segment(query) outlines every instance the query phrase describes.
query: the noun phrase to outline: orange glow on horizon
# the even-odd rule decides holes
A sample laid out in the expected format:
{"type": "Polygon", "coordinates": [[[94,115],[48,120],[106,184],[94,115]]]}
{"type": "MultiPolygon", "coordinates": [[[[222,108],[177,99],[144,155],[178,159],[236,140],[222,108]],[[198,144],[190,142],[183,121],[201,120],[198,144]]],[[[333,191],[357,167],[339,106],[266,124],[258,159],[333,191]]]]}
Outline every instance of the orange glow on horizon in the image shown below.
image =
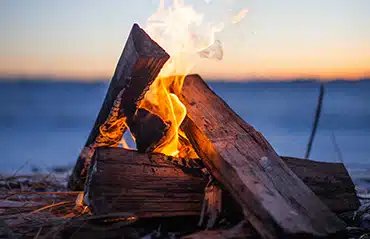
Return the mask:
{"type": "MultiPolygon", "coordinates": [[[[251,62],[243,62],[243,59],[236,60],[231,61],[226,59],[217,63],[216,61],[202,62],[190,72],[200,74],[204,79],[215,80],[221,79],[235,81],[254,79],[289,80],[296,78],[313,78],[326,80],[335,79],[345,79],[352,80],[370,77],[370,63],[366,59],[358,60],[353,59],[353,63],[349,62],[341,62],[329,64],[313,61],[309,62],[299,61],[289,61],[263,60],[251,62]]],[[[34,57],[0,57],[0,77],[5,77],[14,78],[18,77],[25,78],[50,78],[54,79],[63,78],[74,79],[82,81],[110,80],[113,75],[118,59],[112,59],[112,57],[72,57],[58,57],[51,60],[34,57]]]]}
{"type": "MultiPolygon", "coordinates": [[[[301,72],[297,70],[288,72],[286,71],[268,71],[260,72],[251,70],[247,73],[239,72],[221,72],[193,71],[190,73],[201,75],[204,79],[213,81],[214,80],[233,81],[264,80],[277,80],[275,81],[293,80],[299,78],[304,78],[324,80],[334,80],[338,79],[351,80],[358,80],[366,78],[370,78],[370,69],[364,69],[358,73],[357,69],[344,69],[336,71],[332,71],[328,69],[325,71],[315,71],[311,69],[305,72],[302,68],[301,72]]],[[[80,81],[89,82],[106,80],[107,81],[111,80],[112,74],[99,72],[93,73],[88,73],[79,71],[73,72],[65,72],[61,71],[47,72],[5,72],[0,71],[0,78],[13,79],[26,79],[33,80],[38,78],[42,79],[80,81]]]]}
{"type": "MultiPolygon", "coordinates": [[[[370,18],[368,12],[370,1],[358,0],[302,1],[284,0],[283,3],[279,1],[213,1],[177,0],[188,5],[193,5],[195,11],[203,14],[196,19],[214,24],[217,32],[214,37],[222,47],[222,61],[197,63],[192,72],[200,74],[205,79],[243,80],[254,79],[277,80],[290,80],[296,78],[317,78],[328,80],[337,78],[356,79],[370,77],[370,33],[368,25],[370,18]]],[[[0,41],[0,78],[36,78],[86,81],[107,80],[111,79],[131,27],[133,23],[137,23],[143,27],[148,17],[157,9],[159,0],[149,1],[134,1],[128,6],[123,0],[110,3],[99,1],[91,5],[86,11],[86,5],[78,1],[44,1],[36,3],[25,1],[3,0],[0,9],[0,30],[2,34],[0,41]]],[[[172,2],[166,0],[164,6],[172,2]]]]}

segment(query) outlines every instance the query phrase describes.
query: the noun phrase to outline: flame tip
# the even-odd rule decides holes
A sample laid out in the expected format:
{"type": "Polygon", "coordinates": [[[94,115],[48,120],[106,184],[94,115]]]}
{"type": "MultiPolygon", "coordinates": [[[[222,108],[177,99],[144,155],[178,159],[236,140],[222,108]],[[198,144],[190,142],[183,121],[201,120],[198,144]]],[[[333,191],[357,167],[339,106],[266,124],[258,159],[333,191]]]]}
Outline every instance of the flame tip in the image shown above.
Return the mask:
{"type": "MultiPolygon", "coordinates": [[[[145,95],[139,106],[160,117],[166,125],[164,135],[158,144],[160,144],[152,151],[162,153],[173,157],[184,156],[194,156],[196,154],[185,134],[181,131],[180,126],[186,116],[187,112],[185,107],[178,96],[181,92],[184,80],[190,70],[195,64],[195,59],[202,58],[206,58],[220,60],[223,58],[223,51],[221,41],[216,38],[216,34],[224,29],[225,25],[223,22],[204,24],[205,15],[195,11],[193,7],[189,5],[185,5],[183,0],[173,0],[171,6],[165,6],[165,0],[160,0],[158,9],[150,16],[144,29],[158,45],[162,46],[170,56],[169,60],[165,64],[145,95]]],[[[249,9],[244,9],[234,16],[231,21],[235,24],[241,20],[249,9]]],[[[212,0],[204,0],[209,4],[212,0]]],[[[200,77],[196,73],[195,77],[200,77]]]]}

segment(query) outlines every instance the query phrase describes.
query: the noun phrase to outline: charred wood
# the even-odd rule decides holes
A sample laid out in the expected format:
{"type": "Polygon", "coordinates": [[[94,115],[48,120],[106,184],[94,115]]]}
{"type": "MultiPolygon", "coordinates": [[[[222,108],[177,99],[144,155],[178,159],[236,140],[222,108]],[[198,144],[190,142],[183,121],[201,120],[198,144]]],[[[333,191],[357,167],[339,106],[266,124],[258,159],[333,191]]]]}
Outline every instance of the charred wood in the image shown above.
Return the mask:
{"type": "MultiPolygon", "coordinates": [[[[73,190],[82,190],[85,182],[87,170],[92,156],[96,147],[101,146],[117,146],[125,131],[128,124],[133,124],[135,112],[137,111],[138,102],[141,100],[151,84],[156,78],[164,64],[169,59],[169,55],[155,42],[136,24],[134,24],[120,58],[113,77],[111,81],[105,98],[97,118],[83,149],[78,158],[69,181],[69,187],[73,190]]],[[[141,123],[136,123],[134,132],[140,135],[140,127],[141,123]]],[[[165,125],[160,125],[159,128],[165,127],[165,125]]],[[[163,137],[155,135],[154,137],[163,137]]],[[[144,139],[145,144],[147,140],[144,139]]]]}
{"type": "Polygon", "coordinates": [[[97,148],[93,158],[85,188],[85,204],[87,204],[95,215],[99,215],[118,211],[129,212],[133,213],[139,217],[162,217],[190,215],[199,215],[201,208],[203,199],[204,189],[208,182],[208,178],[203,176],[199,160],[195,160],[177,159],[160,154],[141,154],[135,151],[119,148],[97,148]]]}
{"type": "Polygon", "coordinates": [[[129,123],[131,134],[135,137],[136,147],[139,152],[143,153],[148,151],[151,152],[155,144],[159,142],[163,137],[167,131],[168,123],[162,121],[160,117],[156,115],[151,113],[145,109],[139,108],[136,113],[132,121],[127,122],[129,123]]]}

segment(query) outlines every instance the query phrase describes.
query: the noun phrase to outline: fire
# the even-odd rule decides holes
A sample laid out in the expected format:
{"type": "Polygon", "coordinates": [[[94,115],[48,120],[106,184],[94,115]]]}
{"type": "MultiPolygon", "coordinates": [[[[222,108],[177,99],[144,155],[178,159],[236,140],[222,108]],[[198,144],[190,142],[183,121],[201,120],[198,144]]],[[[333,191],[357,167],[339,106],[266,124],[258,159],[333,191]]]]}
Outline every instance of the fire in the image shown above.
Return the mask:
{"type": "MultiPolygon", "coordinates": [[[[221,22],[211,23],[204,22],[204,15],[196,12],[192,6],[186,5],[180,0],[173,0],[171,5],[166,8],[164,0],[160,0],[160,5],[156,12],[148,18],[147,24],[144,29],[150,36],[155,41],[168,52],[171,57],[164,66],[137,108],[143,108],[158,116],[169,125],[168,129],[164,137],[153,151],[168,155],[182,157],[197,157],[189,141],[181,130],[180,126],[186,116],[187,112],[185,107],[178,97],[181,92],[182,87],[185,77],[195,65],[198,58],[206,58],[220,60],[224,57],[221,42],[215,39],[215,34],[223,29],[225,25],[221,22]]],[[[231,23],[236,23],[242,20],[247,12],[247,8],[232,17],[231,23]]],[[[124,147],[128,147],[124,140],[121,143],[124,147]]]]}
{"type": "MultiPolygon", "coordinates": [[[[140,108],[143,108],[157,115],[163,120],[170,123],[170,126],[167,132],[165,137],[157,147],[154,151],[156,152],[160,152],[167,155],[176,156],[178,155],[180,147],[179,142],[179,127],[184,119],[186,115],[186,108],[172,91],[176,90],[180,90],[179,86],[182,82],[184,77],[182,76],[178,76],[173,78],[160,78],[160,77],[155,80],[141,103],[140,108]],[[174,84],[174,90],[169,88],[174,84]]],[[[169,65],[164,66],[168,67],[169,65]]]]}
{"type": "MultiPolygon", "coordinates": [[[[163,0],[161,0],[159,9],[149,18],[145,31],[172,56],[162,69],[157,78],[153,83],[139,106],[157,115],[165,122],[169,122],[170,126],[164,138],[154,151],[173,156],[191,157],[196,156],[194,151],[189,149],[189,144],[185,135],[179,128],[186,115],[186,108],[177,96],[181,91],[182,85],[185,77],[194,65],[196,59],[200,56],[204,56],[204,50],[209,54],[205,57],[214,55],[206,51],[214,51],[220,52],[221,44],[215,43],[214,34],[222,29],[222,25],[209,25],[205,27],[202,23],[204,16],[198,13],[190,6],[185,5],[182,1],[174,0],[172,5],[166,8],[163,0]]],[[[216,58],[220,59],[220,53],[218,53],[216,58]]]]}

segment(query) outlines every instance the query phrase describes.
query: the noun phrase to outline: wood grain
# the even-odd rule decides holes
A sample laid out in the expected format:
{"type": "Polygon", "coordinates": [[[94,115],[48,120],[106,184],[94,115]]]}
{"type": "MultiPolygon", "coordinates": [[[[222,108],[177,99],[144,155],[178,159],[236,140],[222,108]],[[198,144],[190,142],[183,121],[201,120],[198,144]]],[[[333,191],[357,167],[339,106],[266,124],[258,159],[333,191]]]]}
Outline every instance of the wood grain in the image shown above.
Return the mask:
{"type": "MultiPolygon", "coordinates": [[[[201,160],[171,158],[161,154],[141,154],[134,151],[121,148],[98,148],[93,158],[93,164],[96,168],[91,168],[88,183],[86,187],[87,201],[95,214],[110,213],[120,211],[131,211],[137,214],[140,207],[139,214],[147,216],[161,216],[189,214],[199,216],[200,214],[208,178],[203,176],[201,160]],[[183,212],[175,211],[183,207],[183,212]]],[[[284,161],[292,171],[298,175],[316,194],[322,200],[326,203],[329,208],[336,212],[355,210],[358,206],[358,202],[352,182],[342,163],[325,163],[288,157],[283,157],[284,161]]],[[[222,204],[215,208],[221,207],[223,216],[227,215],[236,218],[236,214],[242,213],[239,205],[231,197],[226,190],[222,190],[223,195],[222,204]]]]}
{"type": "Polygon", "coordinates": [[[356,194],[355,186],[348,172],[342,163],[338,163],[320,162],[309,160],[290,157],[281,157],[290,169],[314,192],[333,212],[338,213],[357,210],[360,205],[360,202],[356,194]]]}
{"type": "Polygon", "coordinates": [[[92,210],[94,214],[99,215],[118,211],[123,212],[130,212],[140,217],[163,217],[185,215],[199,215],[201,208],[203,199],[204,189],[209,179],[203,176],[200,165],[194,160],[177,159],[160,154],[141,154],[135,151],[118,148],[97,148],[93,158],[85,188],[85,202],[92,210]]]}
{"type": "Polygon", "coordinates": [[[220,98],[216,95],[198,75],[188,75],[185,80],[180,98],[187,108],[187,117],[183,123],[182,128],[191,142],[195,150],[215,177],[222,183],[243,208],[245,218],[252,224],[262,238],[296,237],[307,236],[325,236],[342,233],[346,225],[332,213],[329,209],[289,168],[281,159],[263,136],[251,126],[245,122],[220,98]]]}
{"type": "MultiPolygon", "coordinates": [[[[135,23],[132,28],[118,63],[99,113],[85,145],[78,158],[69,181],[69,187],[73,190],[82,190],[85,182],[87,169],[94,151],[97,146],[117,146],[123,135],[126,129],[126,125],[122,124],[116,124],[118,120],[125,117],[128,125],[133,123],[138,104],[151,84],[156,78],[164,64],[169,59],[169,55],[135,23]]],[[[136,124],[134,131],[138,134],[144,135],[138,131],[141,127],[136,124]]],[[[157,127],[161,129],[166,127],[164,124],[157,127]]],[[[156,134],[155,137],[161,138],[162,134],[156,134]]],[[[150,118],[156,120],[156,116],[150,118]]],[[[159,140],[151,138],[154,141],[159,140]]]]}

